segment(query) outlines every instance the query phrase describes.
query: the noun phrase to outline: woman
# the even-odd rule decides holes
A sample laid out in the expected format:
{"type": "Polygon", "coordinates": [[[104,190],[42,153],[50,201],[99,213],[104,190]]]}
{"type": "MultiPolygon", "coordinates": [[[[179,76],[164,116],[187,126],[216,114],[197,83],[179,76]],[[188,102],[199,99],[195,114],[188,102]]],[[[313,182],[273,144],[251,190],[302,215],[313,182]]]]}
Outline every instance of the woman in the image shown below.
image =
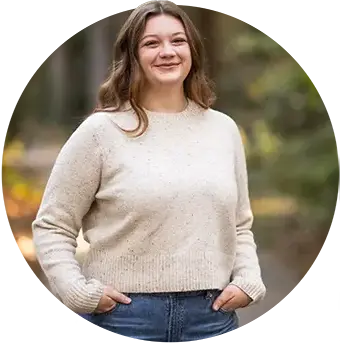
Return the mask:
{"type": "Polygon", "coordinates": [[[235,310],[263,299],[265,288],[262,280],[251,227],[253,218],[249,203],[244,149],[237,126],[229,117],[210,108],[214,97],[204,72],[204,52],[198,33],[187,15],[173,3],[166,1],[153,1],[142,5],[132,12],[119,34],[116,44],[116,55],[111,75],[100,89],[98,109],[82,123],[63,147],[52,170],[33,229],[38,258],[54,292],[66,306],[97,325],[120,334],[140,339],[155,341],[185,341],[205,338],[231,331],[239,326],[235,310]],[[74,258],[77,237],[81,227],[90,248],[81,268],[74,258]]]}

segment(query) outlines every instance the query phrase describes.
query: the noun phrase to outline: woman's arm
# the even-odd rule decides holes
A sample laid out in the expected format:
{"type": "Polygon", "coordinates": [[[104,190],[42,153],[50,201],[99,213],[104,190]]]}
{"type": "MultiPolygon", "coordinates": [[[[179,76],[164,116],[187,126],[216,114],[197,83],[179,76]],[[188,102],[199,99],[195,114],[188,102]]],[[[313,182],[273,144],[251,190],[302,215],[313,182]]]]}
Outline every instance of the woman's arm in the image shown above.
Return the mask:
{"type": "Polygon", "coordinates": [[[99,118],[91,116],[78,127],[60,151],[49,178],[37,216],[32,225],[33,237],[38,260],[49,281],[53,292],[57,294],[64,304],[75,312],[85,313],[94,311],[103,293],[104,286],[97,280],[86,280],[75,257],[77,244],[76,239],[82,225],[82,219],[91,206],[100,183],[103,156],[97,136],[97,122],[99,118]]]}
{"type": "Polygon", "coordinates": [[[254,302],[263,298],[265,294],[266,290],[261,277],[261,272],[256,251],[256,245],[254,241],[254,237],[251,229],[253,221],[253,216],[250,204],[248,188],[248,181],[246,164],[246,160],[243,143],[237,125],[234,125],[235,157],[235,170],[237,186],[237,194],[236,221],[237,243],[236,256],[233,270],[231,278],[231,284],[235,285],[242,289],[254,302]]]}

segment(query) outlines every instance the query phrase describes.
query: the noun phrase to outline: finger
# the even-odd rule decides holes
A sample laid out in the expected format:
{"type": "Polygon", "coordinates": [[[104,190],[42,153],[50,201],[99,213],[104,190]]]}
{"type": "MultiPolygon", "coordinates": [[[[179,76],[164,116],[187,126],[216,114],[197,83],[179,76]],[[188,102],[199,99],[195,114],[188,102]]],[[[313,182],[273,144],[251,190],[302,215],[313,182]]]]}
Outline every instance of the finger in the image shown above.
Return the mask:
{"type": "Polygon", "coordinates": [[[116,306],[116,302],[111,298],[104,294],[100,301],[97,307],[95,312],[98,313],[106,312],[111,310],[116,306]]]}
{"type": "Polygon", "coordinates": [[[234,297],[234,294],[228,289],[224,289],[221,294],[217,297],[212,306],[213,310],[218,311],[218,309],[222,307],[225,303],[234,297]]]}
{"type": "Polygon", "coordinates": [[[238,297],[234,297],[228,301],[224,304],[223,303],[222,309],[226,311],[231,311],[235,310],[240,307],[241,307],[240,304],[239,299],[236,298],[238,297]]]}
{"type": "Polygon", "coordinates": [[[109,307],[107,306],[112,306],[115,302],[115,300],[111,298],[111,297],[106,294],[104,294],[101,299],[99,303],[102,307],[106,306],[109,307]]]}
{"type": "Polygon", "coordinates": [[[117,302],[110,297],[106,295],[105,294],[103,305],[103,307],[110,308],[111,308],[117,304],[117,302]]]}
{"type": "Polygon", "coordinates": [[[131,299],[122,293],[119,292],[113,289],[107,289],[105,294],[117,302],[127,304],[131,303],[131,299]]]}
{"type": "Polygon", "coordinates": [[[113,309],[117,304],[117,302],[112,299],[108,297],[109,300],[108,301],[106,304],[105,308],[104,306],[105,311],[109,311],[113,309]]]}

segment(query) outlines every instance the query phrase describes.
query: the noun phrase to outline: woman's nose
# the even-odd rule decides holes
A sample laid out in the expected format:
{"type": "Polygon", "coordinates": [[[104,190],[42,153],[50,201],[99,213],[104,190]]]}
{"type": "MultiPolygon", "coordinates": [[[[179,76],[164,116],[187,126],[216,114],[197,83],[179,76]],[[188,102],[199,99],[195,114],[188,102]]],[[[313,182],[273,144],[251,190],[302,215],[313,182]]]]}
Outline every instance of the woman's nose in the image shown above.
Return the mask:
{"type": "Polygon", "coordinates": [[[163,57],[173,56],[175,55],[175,51],[173,46],[170,44],[166,44],[162,45],[160,52],[160,56],[163,57]]]}

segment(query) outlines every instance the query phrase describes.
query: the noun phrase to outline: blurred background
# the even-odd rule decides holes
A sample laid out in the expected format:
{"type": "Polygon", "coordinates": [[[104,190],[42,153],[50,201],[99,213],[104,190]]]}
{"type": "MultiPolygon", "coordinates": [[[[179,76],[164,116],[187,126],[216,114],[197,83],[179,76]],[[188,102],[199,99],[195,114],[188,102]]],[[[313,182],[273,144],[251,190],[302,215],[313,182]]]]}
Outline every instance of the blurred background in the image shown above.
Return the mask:
{"type": "MultiPolygon", "coordinates": [[[[250,195],[255,218],[254,230],[263,275],[268,291],[266,298],[262,303],[240,311],[241,324],[245,324],[266,312],[288,295],[310,268],[322,247],[329,230],[335,209],[338,188],[339,168],[335,140],[329,116],[321,99],[310,79],[293,58],[279,45],[263,33],[243,22],[224,14],[195,7],[181,6],[190,16],[199,29],[204,40],[208,59],[208,72],[216,85],[217,101],[213,107],[230,115],[240,127],[246,151],[249,177],[250,195]]],[[[5,205],[11,228],[20,249],[29,265],[40,280],[48,287],[36,259],[31,237],[31,224],[37,212],[47,179],[59,150],[84,117],[94,109],[98,87],[106,76],[111,62],[113,42],[119,29],[129,15],[128,11],[104,19],[77,33],[51,54],[38,70],[29,82],[17,104],[8,129],[3,157],[3,186],[5,205]]],[[[77,258],[81,260],[88,247],[80,234],[77,258]]]]}

